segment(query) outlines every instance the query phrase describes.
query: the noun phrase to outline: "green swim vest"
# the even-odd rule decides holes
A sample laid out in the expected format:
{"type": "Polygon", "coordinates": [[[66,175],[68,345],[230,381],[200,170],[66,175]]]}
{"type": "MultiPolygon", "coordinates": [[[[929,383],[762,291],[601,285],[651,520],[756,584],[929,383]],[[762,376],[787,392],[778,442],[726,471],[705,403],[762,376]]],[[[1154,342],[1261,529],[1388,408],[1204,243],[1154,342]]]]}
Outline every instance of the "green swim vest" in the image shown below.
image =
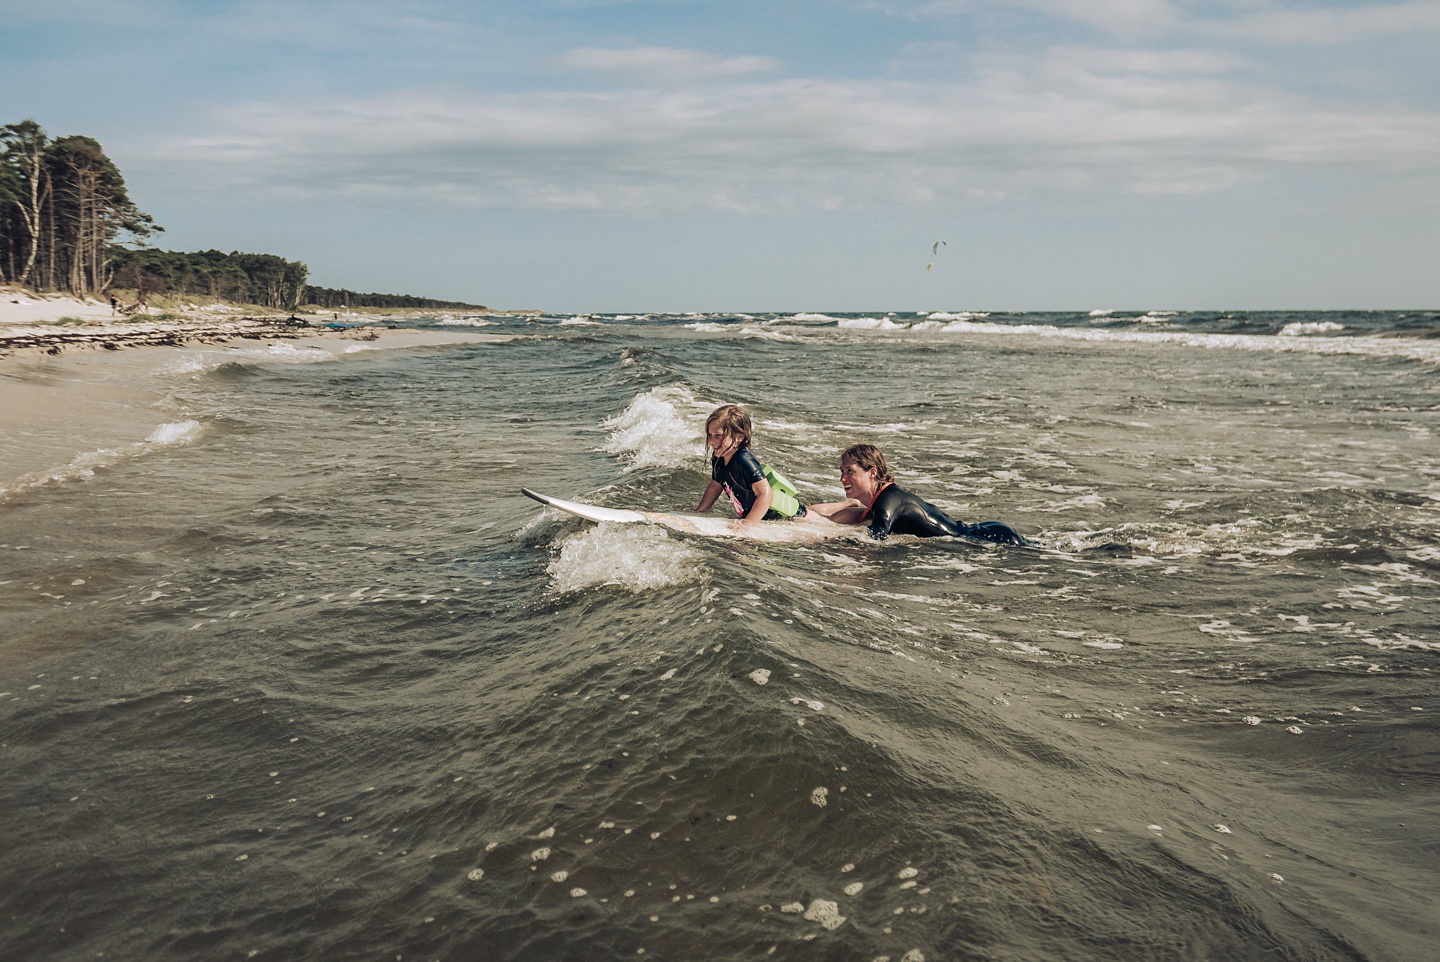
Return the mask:
{"type": "Polygon", "coordinates": [[[772,498],[770,509],[785,517],[794,517],[799,513],[800,507],[798,492],[790,481],[769,466],[762,464],[762,471],[772,490],[772,498]]]}

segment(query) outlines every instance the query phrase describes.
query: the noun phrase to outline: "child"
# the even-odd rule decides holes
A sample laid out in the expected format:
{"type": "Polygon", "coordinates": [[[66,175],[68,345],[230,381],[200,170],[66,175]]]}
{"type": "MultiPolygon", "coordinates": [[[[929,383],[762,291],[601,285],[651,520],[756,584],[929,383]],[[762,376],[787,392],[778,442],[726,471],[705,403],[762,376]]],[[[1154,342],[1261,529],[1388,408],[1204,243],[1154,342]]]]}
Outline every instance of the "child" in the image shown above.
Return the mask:
{"type": "Polygon", "coordinates": [[[752,434],[751,417],[739,405],[722,405],[710,415],[706,423],[706,443],[711,452],[710,461],[712,479],[702,495],[696,511],[703,512],[710,510],[722,492],[727,493],[744,525],[756,524],[761,520],[804,516],[807,512],[792,485],[780,475],[761,463],[749,447],[752,434]]]}

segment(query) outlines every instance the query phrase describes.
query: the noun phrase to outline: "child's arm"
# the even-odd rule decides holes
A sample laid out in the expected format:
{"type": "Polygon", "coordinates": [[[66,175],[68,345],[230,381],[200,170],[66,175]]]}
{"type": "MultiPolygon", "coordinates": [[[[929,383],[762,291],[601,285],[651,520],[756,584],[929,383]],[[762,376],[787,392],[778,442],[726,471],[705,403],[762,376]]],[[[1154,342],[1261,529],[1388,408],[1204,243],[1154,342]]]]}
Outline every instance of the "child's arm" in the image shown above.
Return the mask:
{"type": "Polygon", "coordinates": [[[708,512],[724,489],[718,481],[711,480],[702,495],[696,511],[702,513],[708,512]]]}
{"type": "Polygon", "coordinates": [[[741,524],[750,525],[759,523],[765,516],[773,500],[773,492],[767,479],[762,478],[752,484],[751,489],[757,498],[741,524]]]}

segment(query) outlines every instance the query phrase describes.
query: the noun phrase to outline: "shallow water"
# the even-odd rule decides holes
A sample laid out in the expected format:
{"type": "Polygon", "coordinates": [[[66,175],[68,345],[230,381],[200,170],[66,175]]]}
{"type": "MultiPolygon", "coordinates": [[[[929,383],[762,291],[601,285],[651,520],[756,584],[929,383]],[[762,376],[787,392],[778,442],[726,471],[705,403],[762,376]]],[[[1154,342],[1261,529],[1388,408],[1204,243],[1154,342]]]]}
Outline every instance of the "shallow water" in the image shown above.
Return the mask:
{"type": "Polygon", "coordinates": [[[13,958],[508,959],[1422,959],[1431,957],[1439,899],[1436,700],[1440,613],[1440,341],[1435,314],[438,317],[425,325],[517,334],[512,342],[369,352],[336,360],[256,350],[240,359],[201,351],[130,388],[154,393],[154,441],[42,470],[0,491],[0,919],[0,955],[13,958]],[[619,506],[692,509],[704,484],[702,417],[725,400],[751,407],[760,451],[814,500],[838,498],[837,451],[862,438],[883,446],[902,484],[966,520],[1003,519],[1039,542],[1035,549],[900,538],[789,546],[695,539],[657,529],[592,525],[541,510],[518,487],[619,506]]]}

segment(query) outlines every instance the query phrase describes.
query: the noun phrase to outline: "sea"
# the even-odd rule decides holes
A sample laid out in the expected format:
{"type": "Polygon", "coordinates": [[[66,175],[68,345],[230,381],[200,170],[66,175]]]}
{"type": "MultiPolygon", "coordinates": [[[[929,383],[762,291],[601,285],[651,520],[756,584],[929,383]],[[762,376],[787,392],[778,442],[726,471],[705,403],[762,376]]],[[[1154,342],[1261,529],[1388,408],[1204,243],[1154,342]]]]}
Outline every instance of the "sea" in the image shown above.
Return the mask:
{"type": "MultiPolygon", "coordinates": [[[[1440,949],[1440,311],[965,313],[447,314],[355,322],[489,336],[480,341],[388,347],[386,337],[330,352],[293,341],[93,353],[83,378],[125,394],[132,439],[75,442],[84,423],[35,414],[27,450],[69,451],[0,484],[0,958],[7,960],[640,960],[858,962],[1425,962],[1440,949]],[[702,422],[719,403],[743,403],[755,419],[754,449],[813,502],[840,500],[838,453],[858,440],[881,446],[900,485],[965,521],[1003,520],[1034,542],[1018,548],[960,539],[870,538],[862,527],[820,544],[780,544],[578,520],[525,498],[520,489],[610,506],[693,511],[708,480],[702,422]]],[[[0,360],[0,375],[63,398],[74,360],[0,360]]]]}

